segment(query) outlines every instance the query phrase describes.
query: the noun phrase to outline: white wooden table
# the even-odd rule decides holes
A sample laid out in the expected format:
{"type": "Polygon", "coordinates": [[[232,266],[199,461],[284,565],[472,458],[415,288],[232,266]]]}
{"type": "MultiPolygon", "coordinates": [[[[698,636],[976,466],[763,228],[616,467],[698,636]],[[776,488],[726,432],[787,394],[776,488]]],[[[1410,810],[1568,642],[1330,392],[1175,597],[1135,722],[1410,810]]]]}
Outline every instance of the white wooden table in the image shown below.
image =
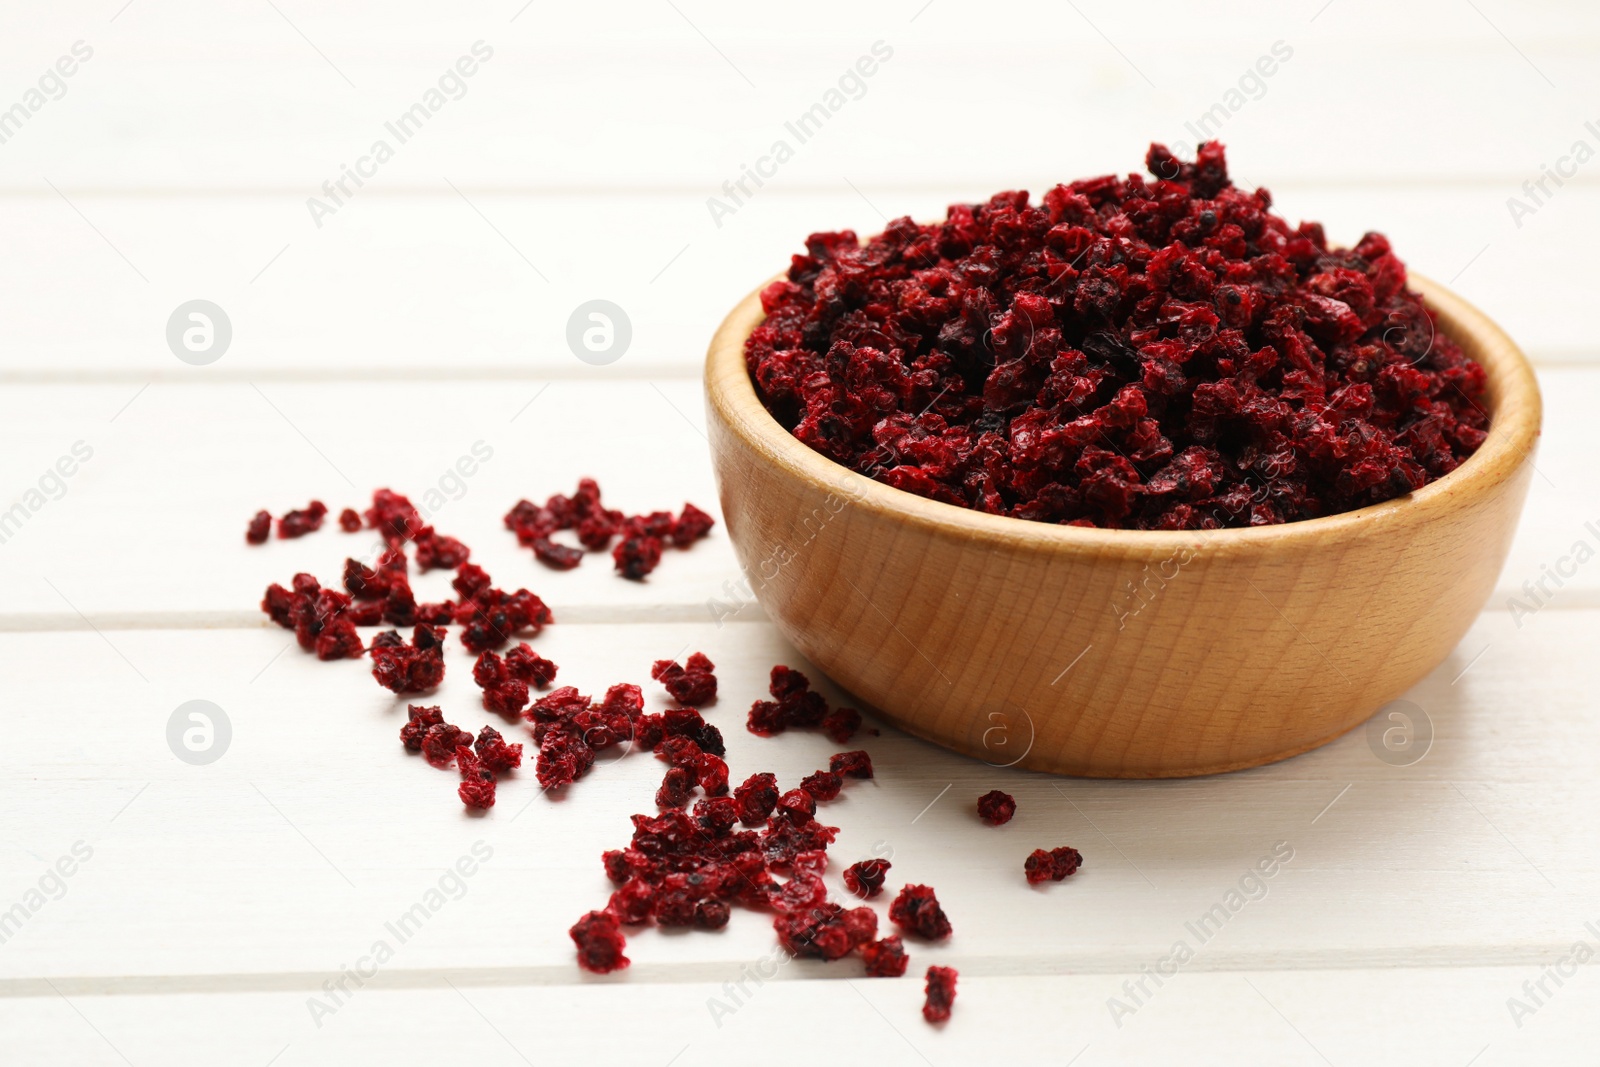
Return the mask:
{"type": "MultiPolygon", "coordinates": [[[[1467,1064],[1578,1062],[1600,1032],[1600,981],[1572,960],[1600,949],[1596,687],[1600,562],[1563,563],[1579,541],[1600,549],[1600,475],[1593,455],[1600,355],[1593,329],[1600,160],[1533,200],[1522,190],[1581,141],[1600,149],[1600,10],[1579,3],[1263,1],[1202,18],[1183,4],[835,2],[772,10],[704,0],[615,5],[347,3],[330,10],[300,0],[99,0],[14,6],[0,14],[0,380],[0,508],[26,509],[0,547],[0,829],[0,1060],[9,1063],[668,1063],[917,1062],[1467,1064]],[[719,934],[632,936],[632,969],[604,980],[578,973],[565,929],[609,892],[598,859],[649,805],[661,764],[624,758],[552,801],[524,773],[481,819],[462,814],[452,778],[403,755],[394,735],[404,710],[356,663],[318,664],[255,611],[264,584],[307,568],[329,580],[356,541],[335,531],[247,550],[240,535],[255,508],[358,504],[375,486],[452,494],[435,518],[499,578],[543,594],[560,620],[535,645],[586,691],[646,678],[651,660],[703,648],[718,664],[724,698],[715,709],[736,778],[766,768],[792,783],[836,747],[815,734],[755,739],[741,723],[773,662],[803,665],[751,603],[718,624],[708,608],[741,579],[723,530],[635,585],[598,560],[555,575],[518,550],[498,520],[515,499],[563,490],[587,472],[628,510],[716,503],[702,432],[697,360],[723,311],[819,228],[876,229],[887,215],[932,216],[951,201],[1138,165],[1149,139],[1177,142],[1209,111],[1242,181],[1267,183],[1285,215],[1323,220],[1336,241],[1382,229],[1413,267],[1456,288],[1502,322],[1538,363],[1549,409],[1537,480],[1500,589],[1454,655],[1408,696],[1433,738],[1421,759],[1379,759],[1365,730],[1281,765],[1216,778],[1152,783],[1049,779],[963,760],[888,730],[866,741],[880,775],[832,806],[835,866],[892,848],[892,881],[936,885],[957,929],[948,945],[913,949],[912,976],[937,961],[962,972],[955,1019],[938,1030],[920,1020],[921,979],[864,980],[856,963],[793,965],[737,1003],[724,990],[776,947],[769,921],[744,910],[719,934]],[[307,1006],[478,843],[493,854],[367,982],[320,1019],[307,1006]],[[892,51],[803,145],[717,222],[709,207],[878,42],[892,51]],[[207,367],[180,363],[163,336],[171,311],[195,297],[218,303],[233,323],[231,347],[207,367]],[[571,310],[599,297],[627,310],[634,339],[613,365],[580,362],[564,340],[571,310]],[[220,760],[191,767],[167,748],[168,717],[194,698],[223,708],[233,736],[220,760]],[[403,145],[385,131],[481,41],[492,51],[403,145]],[[1276,847],[1293,856],[1204,943],[1190,927],[1276,847]],[[1087,864],[1069,883],[1034,891],[1019,876],[1027,850],[1076,845],[1087,864]],[[975,822],[972,799],[997,786],[1019,797],[1019,817],[999,831],[975,822]],[[370,171],[317,225],[306,203],[348,166],[370,171]],[[494,455],[459,486],[447,474],[479,441],[494,455]],[[1291,56],[1228,96],[1278,41],[1291,56]],[[1532,615],[1510,602],[1559,567],[1532,615]],[[76,446],[93,453],[59,481],[47,473],[76,446]],[[71,78],[39,80],[82,40],[71,78]],[[394,157],[361,165],[381,137],[394,157]]],[[[466,656],[455,644],[439,699],[454,722],[481,723],[466,656]]]]}

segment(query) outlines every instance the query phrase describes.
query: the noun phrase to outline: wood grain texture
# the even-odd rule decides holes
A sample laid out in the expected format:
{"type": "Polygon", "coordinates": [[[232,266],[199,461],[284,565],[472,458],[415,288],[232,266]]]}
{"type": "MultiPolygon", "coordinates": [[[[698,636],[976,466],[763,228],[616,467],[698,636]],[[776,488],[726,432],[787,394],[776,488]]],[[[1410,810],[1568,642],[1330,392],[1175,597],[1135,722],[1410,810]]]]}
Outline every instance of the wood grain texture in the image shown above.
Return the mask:
{"type": "Polygon", "coordinates": [[[713,339],[707,361],[708,429],[729,536],[764,608],[783,633],[836,681],[908,732],[989,762],[1092,777],[1171,777],[1217,773],[1286,758],[1338,737],[1410,687],[1444,660],[1481,609],[1504,562],[1529,483],[1542,406],[1531,368],[1513,342],[1481,313],[1443,288],[1412,275],[1447,332],[1488,369],[1492,425],[1488,440],[1461,469],[1405,498],[1346,514],[1274,527],[1204,533],[1083,530],[986,515],[897,491],[830,462],[788,435],[761,407],[744,368],[743,341],[762,317],[758,291],[734,309],[713,339]]]}

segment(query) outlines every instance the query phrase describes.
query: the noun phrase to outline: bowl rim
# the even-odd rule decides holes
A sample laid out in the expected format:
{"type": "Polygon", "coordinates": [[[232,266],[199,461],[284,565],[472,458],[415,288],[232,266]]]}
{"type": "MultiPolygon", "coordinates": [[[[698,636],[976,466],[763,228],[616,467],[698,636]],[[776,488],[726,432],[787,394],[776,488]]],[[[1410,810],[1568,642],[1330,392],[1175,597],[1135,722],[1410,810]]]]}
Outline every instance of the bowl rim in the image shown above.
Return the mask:
{"type": "Polygon", "coordinates": [[[1514,479],[1531,458],[1542,424],[1542,401],[1533,368],[1520,348],[1483,312],[1440,284],[1408,270],[1408,286],[1419,293],[1438,319],[1438,326],[1486,369],[1490,426],[1485,442],[1455,470],[1404,496],[1351,511],[1268,526],[1206,530],[1155,531],[1077,527],[991,514],[926,498],[865,476],[819,454],[778,424],[759,400],[744,361],[744,344],[751,331],[765,318],[759,294],[783,273],[764,281],[729,312],[710,342],[703,376],[709,409],[752,450],[797,478],[847,497],[851,505],[903,523],[1007,549],[1089,550],[1101,555],[1142,557],[1204,543],[1208,548],[1245,550],[1268,545],[1315,544],[1330,539],[1402,531],[1477,501],[1514,479]]]}

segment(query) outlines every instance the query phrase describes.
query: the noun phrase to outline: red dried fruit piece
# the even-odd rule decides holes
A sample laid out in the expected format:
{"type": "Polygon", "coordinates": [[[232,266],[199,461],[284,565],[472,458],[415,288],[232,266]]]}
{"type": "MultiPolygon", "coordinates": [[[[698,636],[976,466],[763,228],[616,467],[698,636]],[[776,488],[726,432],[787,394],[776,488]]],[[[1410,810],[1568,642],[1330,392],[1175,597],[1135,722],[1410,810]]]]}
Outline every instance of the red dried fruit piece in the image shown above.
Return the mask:
{"type": "Polygon", "coordinates": [[[468,601],[480,592],[490,589],[492,585],[492,579],[482,567],[469,562],[460,566],[452,583],[452,587],[462,601],[468,601]]]}
{"type": "Polygon", "coordinates": [[[955,997],[958,972],[952,968],[934,965],[930,966],[926,974],[925,1001],[922,1011],[924,1018],[931,1023],[945,1022],[950,1018],[955,997]]]}
{"type": "Polygon", "coordinates": [[[848,890],[855,895],[864,899],[872,899],[881,893],[891,864],[889,860],[875,858],[857,862],[844,870],[843,879],[848,890]]]}
{"type": "Polygon", "coordinates": [[[675,809],[686,807],[695,783],[695,776],[689,769],[679,766],[668,767],[662,783],[655,796],[657,806],[664,809],[671,808],[675,809]]]}
{"type": "Polygon", "coordinates": [[[496,775],[502,775],[521,766],[523,747],[520,743],[508,744],[500,733],[492,727],[486,725],[480,731],[474,743],[474,752],[483,765],[496,775]]]}
{"type": "Polygon", "coordinates": [[[864,780],[873,778],[874,774],[872,763],[869,754],[863,750],[856,750],[836,754],[830,757],[829,766],[830,771],[843,777],[864,780]]]}
{"type": "Polygon", "coordinates": [[[703,753],[698,760],[695,770],[697,784],[708,797],[714,797],[727,793],[729,786],[728,768],[726,762],[718,756],[710,753],[703,753]]]}
{"type": "Polygon", "coordinates": [[[942,939],[950,935],[952,927],[937,899],[933,889],[927,885],[909,884],[902,889],[891,905],[889,916],[891,921],[904,930],[932,940],[942,939]]]}
{"type": "Polygon", "coordinates": [[[797,911],[780,913],[773,921],[780,945],[792,956],[799,958],[839,959],[860,946],[871,941],[876,931],[877,915],[869,908],[859,908],[848,911],[833,903],[828,902],[797,911]]]}
{"type": "Polygon", "coordinates": [[[726,755],[724,740],[718,728],[706,722],[696,709],[690,708],[667,709],[662,715],[663,730],[667,736],[679,736],[691,738],[704,751],[717,756],[726,755]]]}
{"type": "Polygon", "coordinates": [[[818,801],[830,801],[836,799],[842,789],[843,779],[839,774],[820,770],[802,779],[800,787],[803,791],[818,801]]]}
{"type": "Polygon", "coordinates": [[[578,522],[575,529],[577,538],[583,546],[591,551],[599,552],[608,548],[620,524],[619,518],[612,513],[600,512],[588,516],[578,522]]]}
{"type": "Polygon", "coordinates": [[[841,707],[827,714],[821,722],[821,729],[832,738],[835,743],[842,744],[847,743],[861,727],[862,721],[861,714],[855,708],[841,707]]]}
{"type": "Polygon", "coordinates": [[[458,539],[438,534],[429,526],[417,532],[414,539],[418,569],[424,572],[433,569],[455,569],[466,563],[470,556],[470,549],[458,539]]]}
{"type": "Polygon", "coordinates": [[[370,650],[373,660],[373,675],[379,684],[397,693],[422,692],[436,687],[443,679],[445,671],[442,650],[445,631],[441,629],[420,625],[414,629],[412,642],[408,645],[402,641],[397,632],[389,631],[374,638],[370,650]]]}
{"type": "Polygon", "coordinates": [[[495,804],[496,778],[492,768],[474,753],[473,749],[463,744],[456,749],[455,756],[461,780],[457,795],[465,806],[476,809],[489,809],[495,804]]]}
{"type": "Polygon", "coordinates": [[[558,672],[557,664],[540,656],[526,643],[520,643],[506,652],[504,658],[506,670],[514,677],[524,682],[531,688],[543,688],[552,683],[558,672]]]}
{"type": "Polygon", "coordinates": [[[1051,850],[1035,849],[1027,858],[1024,865],[1025,875],[1029,884],[1037,884],[1047,881],[1061,881],[1073,874],[1079,869],[1082,863],[1081,854],[1075,849],[1064,847],[1051,850]]]}
{"type": "Polygon", "coordinates": [[[797,823],[802,823],[814,817],[816,810],[816,798],[804,789],[797,788],[784,793],[779,798],[775,813],[779,817],[797,823]]]}
{"type": "MultiPolygon", "coordinates": [[[[548,607],[539,597],[522,588],[512,594],[490,587],[478,589],[456,606],[455,621],[462,625],[460,635],[462,644],[474,653],[503,646],[513,634],[524,631],[536,633],[554,619],[548,607]]],[[[458,571],[457,583],[461,581],[461,572],[458,571]]]]}
{"type": "Polygon", "coordinates": [[[581,968],[592,973],[604,974],[628,967],[630,960],[622,953],[626,942],[621,932],[617,918],[604,911],[591,911],[570,928],[569,934],[577,948],[577,959],[581,968]]]}
{"type": "Polygon", "coordinates": [[[871,942],[862,946],[860,950],[867,976],[876,977],[902,977],[905,973],[909,960],[904,948],[902,939],[897,935],[892,935],[881,940],[871,942]]]}
{"type": "Polygon", "coordinates": [[[633,580],[641,580],[655,569],[661,558],[662,545],[659,537],[633,534],[627,536],[615,546],[612,553],[616,570],[624,577],[633,580]]]}
{"type": "Polygon", "coordinates": [[[364,513],[367,526],[377,530],[384,539],[391,544],[404,543],[425,526],[418,512],[406,496],[385,488],[376,490],[373,495],[372,505],[364,513]]]}
{"type": "Polygon", "coordinates": [[[686,502],[681,513],[673,522],[668,535],[675,547],[684,548],[706,536],[715,524],[714,518],[691,503],[686,502]]]}
{"type": "Polygon", "coordinates": [[[359,514],[352,508],[346,507],[341,512],[338,518],[339,524],[343,532],[350,533],[359,532],[362,528],[362,520],[359,514]]]}
{"type": "Polygon", "coordinates": [[[360,658],[365,651],[353,620],[348,617],[340,616],[326,622],[315,640],[315,653],[320,660],[328,661],[345,658],[360,658]]]}
{"type": "Polygon", "coordinates": [[[442,710],[437,706],[408,705],[408,722],[401,727],[400,738],[405,748],[410,751],[421,752],[424,735],[430,727],[443,724],[442,710]]]}
{"type": "Polygon", "coordinates": [[[979,798],[977,802],[977,811],[982,820],[992,826],[1003,825],[1011,820],[1016,810],[1016,802],[1012,796],[1000,790],[992,790],[979,798]]]}
{"type": "Polygon", "coordinates": [[[577,567],[583,560],[584,552],[580,549],[558,543],[547,538],[542,537],[534,540],[531,546],[536,559],[548,566],[560,570],[567,570],[577,567]]]}
{"type": "Polygon", "coordinates": [[[775,775],[768,773],[758,773],[752,775],[734,791],[734,798],[739,808],[739,818],[744,825],[752,827],[764,824],[775,810],[780,796],[775,775]]]}
{"type": "Polygon", "coordinates": [[[286,513],[277,521],[277,536],[282,539],[297,538],[320,528],[328,509],[320,500],[312,500],[306,508],[293,510],[286,513]]]}
{"type": "Polygon", "coordinates": [[[247,527],[246,538],[247,544],[258,545],[265,543],[269,538],[272,522],[272,515],[267,510],[259,510],[251,519],[247,527]]]}
{"type": "Polygon", "coordinates": [[[691,655],[684,666],[672,660],[657,660],[651,668],[651,678],[661,682],[673,699],[682,705],[700,707],[715,701],[717,690],[717,680],[714,674],[714,664],[702,653],[696,652],[691,655]]]}
{"type": "Polygon", "coordinates": [[[425,759],[432,765],[438,767],[447,767],[456,757],[458,749],[470,746],[473,737],[469,732],[447,723],[440,723],[428,727],[423,734],[420,749],[425,759]]]}
{"type": "Polygon", "coordinates": [[[527,706],[529,699],[529,688],[526,682],[511,675],[501,657],[493,651],[486,651],[480,654],[473,667],[473,677],[475,682],[483,691],[482,703],[486,710],[506,715],[517,715],[527,706]]]}

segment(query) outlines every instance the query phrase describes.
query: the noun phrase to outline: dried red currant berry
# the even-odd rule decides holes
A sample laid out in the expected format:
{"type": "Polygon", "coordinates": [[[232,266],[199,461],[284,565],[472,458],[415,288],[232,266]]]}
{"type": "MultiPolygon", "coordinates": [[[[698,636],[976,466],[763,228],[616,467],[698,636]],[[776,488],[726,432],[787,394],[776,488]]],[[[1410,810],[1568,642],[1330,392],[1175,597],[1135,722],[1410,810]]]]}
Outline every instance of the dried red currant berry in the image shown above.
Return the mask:
{"type": "Polygon", "coordinates": [[[952,968],[934,965],[930,966],[926,974],[925,1001],[922,1011],[924,1018],[932,1024],[949,1020],[956,993],[956,987],[958,972],[952,968]]]}
{"type": "Polygon", "coordinates": [[[786,792],[779,798],[775,814],[796,823],[802,823],[814,817],[816,810],[816,800],[807,790],[797,788],[786,792]]]}
{"type": "Polygon", "coordinates": [[[424,525],[418,512],[406,496],[385,488],[374,491],[372,506],[364,512],[367,526],[377,530],[386,541],[392,543],[402,543],[410,539],[424,525]]]}
{"type": "Polygon", "coordinates": [[[527,683],[510,675],[504,662],[499,655],[492,651],[486,651],[480,654],[473,667],[474,682],[483,690],[483,704],[486,709],[503,715],[517,715],[528,705],[529,692],[527,683]]]}
{"type": "Polygon", "coordinates": [[[802,779],[800,787],[803,791],[818,801],[830,801],[836,799],[842,788],[843,780],[841,776],[835,773],[820,770],[802,779]]]}
{"type": "Polygon", "coordinates": [[[373,661],[373,675],[379,684],[397,693],[422,692],[436,687],[444,677],[444,663],[442,654],[443,630],[418,625],[411,645],[401,642],[394,632],[376,637],[370,650],[373,661]]]}
{"type": "Polygon", "coordinates": [[[686,807],[696,780],[693,773],[685,767],[669,767],[655,796],[657,807],[665,809],[676,809],[686,807]]]}
{"type": "Polygon", "coordinates": [[[657,888],[655,884],[643,878],[636,877],[627,880],[611,894],[606,910],[624,924],[639,924],[649,920],[656,906],[657,888]]]}
{"type": "Polygon", "coordinates": [[[718,756],[708,753],[702,753],[694,770],[697,783],[708,798],[727,793],[729,787],[728,768],[726,762],[718,756]]]}
{"type": "Polygon", "coordinates": [[[506,652],[504,658],[505,666],[510,675],[524,682],[531,688],[543,688],[551,684],[557,675],[558,668],[555,663],[538,655],[526,642],[517,645],[506,652]]]}
{"type": "Polygon", "coordinates": [[[690,708],[667,709],[662,715],[663,727],[667,735],[688,737],[696,742],[702,750],[716,756],[724,756],[726,752],[724,740],[718,728],[706,722],[696,709],[690,708]]]}
{"type": "Polygon", "coordinates": [[[747,729],[758,736],[769,737],[782,733],[787,728],[787,722],[781,706],[775,702],[758,700],[753,703],[747,717],[747,729]]]}
{"type": "Polygon", "coordinates": [[[459,567],[455,577],[452,581],[452,587],[462,601],[470,600],[479,593],[491,588],[492,580],[488,573],[480,566],[468,562],[459,567]]]}
{"type": "Polygon", "coordinates": [[[259,510],[251,519],[247,527],[246,538],[248,544],[259,545],[265,543],[269,538],[272,522],[272,515],[267,510],[259,510]]]}
{"type": "Polygon", "coordinates": [[[821,729],[830,736],[835,743],[842,744],[847,743],[861,727],[862,721],[861,714],[855,708],[841,707],[830,712],[822,721],[821,729]]]}
{"type": "Polygon", "coordinates": [[[1024,864],[1025,876],[1029,884],[1037,884],[1052,880],[1055,868],[1053,859],[1050,853],[1043,849],[1035,849],[1027,857],[1024,864]]]}
{"type": "Polygon", "coordinates": [[[628,967],[630,961],[623,953],[625,942],[617,918],[604,911],[591,911],[570,928],[569,934],[577,948],[577,959],[581,968],[592,973],[603,974],[628,967]]]}
{"type": "Polygon", "coordinates": [[[651,677],[661,682],[675,701],[681,704],[698,708],[715,700],[717,691],[717,680],[713,672],[715,665],[702,653],[696,652],[689,657],[686,666],[671,660],[657,660],[651,668],[651,677]]]}
{"type": "Polygon", "coordinates": [[[455,757],[461,780],[458,795],[463,804],[470,808],[484,810],[492,807],[495,802],[496,778],[492,768],[464,743],[456,749],[455,757]]]}
{"type": "Polygon", "coordinates": [[[456,607],[455,622],[462,624],[461,641],[469,651],[478,652],[504,645],[514,633],[525,631],[535,634],[554,618],[547,606],[540,598],[523,588],[510,594],[492,587],[479,589],[456,607]]]}
{"type": "Polygon", "coordinates": [[[631,877],[632,870],[624,850],[617,849],[605,851],[602,855],[602,860],[608,878],[615,883],[621,885],[631,877]]]}
{"type": "Polygon", "coordinates": [[[764,824],[775,810],[780,796],[775,775],[768,773],[758,773],[752,775],[734,791],[734,798],[739,807],[739,819],[744,825],[753,827],[764,824]]]}
{"type": "Polygon", "coordinates": [[[1077,850],[1069,847],[1053,848],[1050,853],[1053,869],[1052,878],[1058,882],[1075,873],[1082,866],[1082,856],[1077,850]]]}
{"type": "Polygon", "coordinates": [[[437,767],[447,767],[455,759],[458,748],[470,746],[473,737],[469,732],[447,723],[440,723],[427,728],[422,738],[421,751],[427,761],[437,767]]]}
{"type": "Polygon", "coordinates": [[[727,904],[719,900],[711,899],[704,899],[696,903],[693,924],[696,928],[704,930],[716,930],[726,926],[730,918],[730,910],[727,904]]]}
{"type": "Polygon", "coordinates": [[[875,858],[857,862],[845,869],[843,879],[848,890],[855,895],[864,899],[872,899],[881,893],[891,864],[889,860],[875,858]]]}
{"type": "Polygon", "coordinates": [[[424,527],[414,538],[418,570],[423,572],[433,569],[456,569],[469,560],[470,549],[456,538],[437,534],[432,527],[424,527]]]}
{"type": "MultiPolygon", "coordinates": [[[[731,796],[707,796],[696,802],[693,812],[700,825],[714,837],[726,837],[740,820],[740,810],[737,801],[731,796]]],[[[702,789],[706,788],[702,779],[702,789]]]]}
{"type": "Polygon", "coordinates": [[[1012,796],[1000,790],[992,790],[979,798],[977,802],[977,811],[982,820],[992,826],[1003,825],[1011,820],[1016,810],[1016,802],[1012,796]]]}
{"type": "Polygon", "coordinates": [[[582,561],[585,554],[582,550],[541,537],[534,540],[531,546],[536,559],[553,569],[567,570],[577,567],[582,561]]]}
{"type": "Polygon", "coordinates": [[[457,605],[451,601],[420,603],[415,605],[414,616],[417,623],[435,626],[443,626],[452,622],[457,605]]]}
{"type": "Polygon", "coordinates": [[[874,775],[873,768],[869,754],[861,749],[837,754],[830,757],[829,766],[830,771],[841,776],[856,779],[872,779],[874,775]]]}
{"type": "Polygon", "coordinates": [[[865,975],[873,977],[902,977],[907,969],[908,957],[904,949],[902,939],[897,935],[892,935],[881,940],[874,941],[862,946],[860,951],[865,967],[865,975]]]}
{"type": "Polygon", "coordinates": [[[438,706],[408,705],[408,722],[401,727],[400,738],[407,751],[421,752],[424,735],[430,727],[443,724],[442,712],[438,706]]]}
{"type": "Polygon", "coordinates": [[[343,532],[350,533],[359,532],[362,528],[362,521],[360,515],[352,508],[346,507],[341,512],[337,520],[343,532]]]}
{"type": "Polygon", "coordinates": [[[521,766],[523,746],[519,743],[507,744],[500,733],[492,727],[486,725],[481,730],[474,743],[474,752],[484,766],[497,775],[504,774],[521,766]]]}
{"type": "Polygon", "coordinates": [[[576,524],[576,534],[581,544],[591,551],[599,552],[609,547],[620,523],[612,513],[599,512],[585,517],[576,524]]]}
{"type": "Polygon", "coordinates": [[[347,617],[343,616],[328,621],[315,639],[315,653],[320,660],[328,661],[345,658],[359,658],[365,651],[353,620],[347,617]]]}
{"type": "Polygon", "coordinates": [[[938,940],[949,936],[952,928],[931,887],[925,885],[909,884],[903,888],[890,906],[890,920],[904,930],[932,940],[938,940]]]}
{"type": "Polygon", "coordinates": [[[410,626],[416,624],[416,602],[408,582],[401,576],[390,582],[385,595],[383,615],[385,621],[394,626],[410,626]]]}
{"type": "Polygon", "coordinates": [[[715,524],[715,520],[708,514],[687,501],[681,514],[673,521],[668,535],[675,546],[683,548],[706,536],[715,524]]]}
{"type": "Polygon", "coordinates": [[[327,506],[318,500],[312,500],[305,509],[292,510],[286,513],[278,520],[277,537],[285,539],[299,537],[319,529],[327,512],[327,506]]]}
{"type": "Polygon", "coordinates": [[[655,569],[660,562],[662,547],[660,538],[646,535],[629,535],[617,544],[612,553],[616,570],[624,577],[633,580],[641,580],[655,569]]]}
{"type": "Polygon", "coordinates": [[[536,777],[542,788],[549,789],[572,783],[588,771],[595,759],[595,751],[582,736],[557,728],[546,733],[541,740],[536,765],[536,777]]]}

